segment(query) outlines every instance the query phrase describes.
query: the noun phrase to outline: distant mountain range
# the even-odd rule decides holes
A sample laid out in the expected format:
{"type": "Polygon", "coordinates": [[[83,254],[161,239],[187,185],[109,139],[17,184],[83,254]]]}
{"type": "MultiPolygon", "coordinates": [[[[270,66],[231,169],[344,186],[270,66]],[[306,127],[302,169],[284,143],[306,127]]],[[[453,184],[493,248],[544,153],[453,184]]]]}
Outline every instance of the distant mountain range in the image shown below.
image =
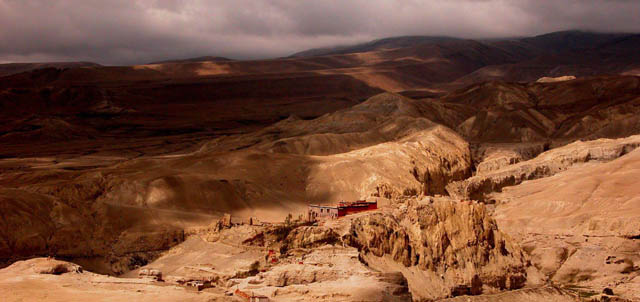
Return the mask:
{"type": "Polygon", "coordinates": [[[58,68],[62,69],[67,68],[90,67],[94,67],[101,66],[100,64],[89,62],[44,62],[40,63],[14,63],[0,64],[0,76],[3,76],[20,73],[38,69],[49,68],[58,68]]]}
{"type": "Polygon", "coordinates": [[[289,57],[293,58],[298,57],[319,56],[341,54],[345,54],[378,50],[398,48],[415,46],[423,44],[428,44],[446,42],[450,41],[461,40],[457,38],[442,36],[402,36],[398,37],[392,37],[375,40],[364,43],[352,45],[331,47],[315,48],[295,53],[289,57]]]}
{"type": "MultiPolygon", "coordinates": [[[[262,63],[266,60],[252,60],[260,63],[251,67],[251,72],[257,70],[261,72],[261,66],[272,65],[291,65],[284,60],[301,59],[294,69],[300,70],[353,67],[357,65],[373,65],[370,61],[357,63],[352,61],[352,57],[344,57],[336,67],[335,57],[359,53],[376,54],[378,59],[374,65],[381,65],[378,60],[388,66],[392,62],[397,62],[401,58],[429,58],[434,63],[433,57],[442,57],[451,64],[464,63],[463,73],[453,72],[463,84],[496,78],[517,81],[529,81],[538,76],[557,76],[565,73],[596,74],[611,71],[615,73],[637,69],[634,58],[640,43],[640,34],[624,33],[602,33],[574,30],[549,33],[531,37],[473,40],[442,36],[405,36],[384,38],[359,44],[333,47],[315,48],[295,53],[285,58],[271,59],[269,64],[262,63]],[[307,65],[306,60],[318,61],[313,57],[328,57],[333,57],[307,65]],[[584,67],[597,59],[603,66],[596,65],[584,67]]],[[[4,76],[48,67],[61,68],[97,67],[102,65],[90,62],[43,62],[39,63],[20,63],[0,64],[0,76],[4,76]]],[[[244,62],[218,56],[203,56],[192,58],[155,61],[147,64],[183,64],[203,62],[234,62],[236,66],[245,66],[244,62]]],[[[410,68],[403,63],[403,69],[417,70],[422,68],[414,67],[410,68]]],[[[444,81],[449,82],[454,79],[445,76],[444,81]]]]}
{"type": "MultiPolygon", "coordinates": [[[[532,37],[516,38],[480,39],[476,41],[489,44],[505,41],[514,41],[521,42],[529,48],[533,48],[539,51],[559,52],[563,51],[589,48],[621,38],[631,36],[634,34],[622,33],[603,33],[575,30],[555,32],[532,37]]],[[[440,36],[401,36],[399,37],[392,37],[375,40],[364,43],[352,45],[331,47],[315,48],[295,53],[289,57],[299,57],[318,56],[344,54],[409,47],[447,42],[469,40],[452,37],[440,36]]]]}
{"type": "Polygon", "coordinates": [[[157,64],[178,63],[182,63],[203,62],[218,62],[233,61],[233,60],[228,58],[215,56],[200,56],[202,57],[189,58],[185,59],[167,60],[160,61],[148,63],[151,64],[157,64]]]}

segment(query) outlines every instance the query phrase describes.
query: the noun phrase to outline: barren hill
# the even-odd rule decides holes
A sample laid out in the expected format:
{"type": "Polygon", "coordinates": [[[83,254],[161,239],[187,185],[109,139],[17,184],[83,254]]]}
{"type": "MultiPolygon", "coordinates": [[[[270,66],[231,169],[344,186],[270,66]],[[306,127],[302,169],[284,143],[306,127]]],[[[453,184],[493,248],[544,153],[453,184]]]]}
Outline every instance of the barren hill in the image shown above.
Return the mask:
{"type": "MultiPolygon", "coordinates": [[[[439,99],[441,103],[473,109],[473,113],[464,117],[464,122],[456,124],[447,124],[472,141],[477,142],[530,142],[550,140],[570,140],[578,138],[620,137],[638,133],[639,127],[635,112],[639,100],[640,78],[631,76],[609,76],[588,78],[551,83],[534,83],[524,84],[495,81],[474,85],[453,92],[439,99]]],[[[462,110],[455,110],[460,113],[468,113],[462,110]]]]}

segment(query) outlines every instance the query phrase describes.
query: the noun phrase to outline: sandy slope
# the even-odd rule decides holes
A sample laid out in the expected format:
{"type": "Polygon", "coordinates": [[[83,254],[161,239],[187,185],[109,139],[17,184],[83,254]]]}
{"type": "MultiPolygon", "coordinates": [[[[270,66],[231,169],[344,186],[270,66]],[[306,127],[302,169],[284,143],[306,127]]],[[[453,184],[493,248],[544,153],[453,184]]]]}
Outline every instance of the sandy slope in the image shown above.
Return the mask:
{"type": "Polygon", "coordinates": [[[640,177],[640,150],[636,150],[608,163],[591,163],[575,167],[550,177],[525,182],[516,186],[504,188],[502,193],[494,195],[498,201],[495,216],[501,228],[521,240],[532,256],[535,264],[554,282],[562,284],[574,284],[588,287],[584,291],[599,292],[605,287],[612,288],[615,293],[632,300],[640,299],[640,268],[638,268],[640,244],[637,239],[640,234],[640,194],[637,182],[640,177]]]}
{"type": "Polygon", "coordinates": [[[173,285],[163,285],[146,280],[117,278],[85,272],[76,273],[72,272],[59,275],[38,273],[39,270],[55,265],[56,261],[44,258],[38,258],[30,260],[18,262],[7,268],[0,270],[0,294],[6,302],[21,301],[128,301],[229,301],[221,291],[200,293],[189,291],[184,288],[173,285]]]}
{"type": "Polygon", "coordinates": [[[610,162],[597,164],[588,164],[545,178],[526,182],[518,186],[504,188],[502,194],[495,195],[498,199],[507,201],[504,205],[500,205],[496,212],[496,217],[506,224],[512,224],[519,229],[544,233],[553,232],[558,233],[562,230],[576,234],[632,237],[640,235],[640,190],[636,183],[640,176],[640,149],[610,162]]]}

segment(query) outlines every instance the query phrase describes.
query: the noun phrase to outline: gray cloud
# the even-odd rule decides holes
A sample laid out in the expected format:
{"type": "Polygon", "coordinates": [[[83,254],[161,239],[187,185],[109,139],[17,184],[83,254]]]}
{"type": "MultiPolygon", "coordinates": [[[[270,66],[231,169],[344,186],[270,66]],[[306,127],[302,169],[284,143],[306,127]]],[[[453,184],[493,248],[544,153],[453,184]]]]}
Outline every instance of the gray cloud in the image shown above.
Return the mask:
{"type": "Polygon", "coordinates": [[[244,59],[282,56],[309,48],[356,43],[383,37],[403,35],[444,35],[468,38],[484,38],[533,35],[559,30],[572,29],[636,32],[640,31],[640,0],[564,0],[560,1],[518,0],[324,0],[127,0],[0,0],[0,62],[58,61],[81,60],[110,64],[133,64],[165,59],[210,55],[244,59]]]}

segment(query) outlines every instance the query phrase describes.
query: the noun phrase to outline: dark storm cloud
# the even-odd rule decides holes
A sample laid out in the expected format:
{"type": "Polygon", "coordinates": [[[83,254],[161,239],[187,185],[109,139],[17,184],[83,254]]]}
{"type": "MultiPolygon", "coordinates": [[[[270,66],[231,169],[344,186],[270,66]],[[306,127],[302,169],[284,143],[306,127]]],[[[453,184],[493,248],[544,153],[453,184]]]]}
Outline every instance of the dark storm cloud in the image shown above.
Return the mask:
{"type": "Polygon", "coordinates": [[[402,35],[444,35],[468,38],[483,38],[531,35],[566,29],[579,29],[636,32],[640,31],[640,1],[570,0],[559,1],[525,0],[350,0],[317,0],[313,1],[293,0],[108,0],[0,0],[0,62],[19,61],[85,60],[108,64],[123,64],[142,63],[156,60],[207,55],[226,56],[234,58],[259,58],[281,56],[309,48],[354,43],[382,37],[402,35]]]}

